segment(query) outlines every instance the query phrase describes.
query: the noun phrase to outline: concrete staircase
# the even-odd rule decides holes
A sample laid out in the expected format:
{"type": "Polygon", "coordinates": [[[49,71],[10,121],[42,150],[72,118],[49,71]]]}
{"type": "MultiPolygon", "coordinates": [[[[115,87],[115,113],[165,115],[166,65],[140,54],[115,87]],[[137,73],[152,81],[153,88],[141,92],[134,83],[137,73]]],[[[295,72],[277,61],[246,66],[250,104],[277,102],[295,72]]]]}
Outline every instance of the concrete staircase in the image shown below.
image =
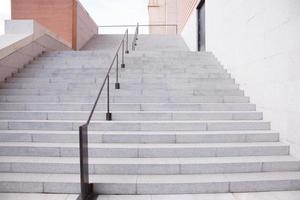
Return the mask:
{"type": "MultiPolygon", "coordinates": [[[[114,80],[111,87],[113,121],[105,121],[105,98],[102,98],[90,128],[90,179],[94,184],[95,192],[101,194],[165,194],[247,192],[256,191],[291,190],[300,189],[300,160],[289,155],[289,145],[279,141],[279,133],[270,129],[270,123],[263,120],[262,112],[257,112],[254,104],[249,103],[249,99],[212,54],[204,52],[200,53],[186,51],[180,44],[175,52],[176,43],[171,45],[166,40],[160,39],[160,46],[151,46],[150,50],[132,52],[126,56],[126,68],[120,71],[121,90],[113,89],[114,80]],[[154,48],[161,48],[166,51],[158,51],[154,48]]],[[[111,51],[82,51],[83,52],[51,52],[44,54],[0,85],[0,192],[49,193],[79,193],[78,127],[86,120],[111,60],[111,51]]],[[[151,38],[143,35],[139,40],[141,49],[150,45],[151,38]]],[[[99,37],[95,37],[90,43],[95,50],[97,43],[101,48],[101,42],[96,43],[99,37]]]]}

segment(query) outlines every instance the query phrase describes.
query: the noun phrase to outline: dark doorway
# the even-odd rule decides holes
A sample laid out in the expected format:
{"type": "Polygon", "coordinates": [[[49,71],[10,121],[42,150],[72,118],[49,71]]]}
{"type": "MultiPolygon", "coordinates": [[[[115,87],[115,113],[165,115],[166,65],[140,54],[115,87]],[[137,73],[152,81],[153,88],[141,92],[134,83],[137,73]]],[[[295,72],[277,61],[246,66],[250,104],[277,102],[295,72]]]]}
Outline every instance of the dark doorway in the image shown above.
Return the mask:
{"type": "Polygon", "coordinates": [[[197,7],[197,20],[198,26],[197,30],[198,40],[198,51],[205,51],[206,47],[205,46],[205,0],[201,0],[198,6],[197,7]]]}

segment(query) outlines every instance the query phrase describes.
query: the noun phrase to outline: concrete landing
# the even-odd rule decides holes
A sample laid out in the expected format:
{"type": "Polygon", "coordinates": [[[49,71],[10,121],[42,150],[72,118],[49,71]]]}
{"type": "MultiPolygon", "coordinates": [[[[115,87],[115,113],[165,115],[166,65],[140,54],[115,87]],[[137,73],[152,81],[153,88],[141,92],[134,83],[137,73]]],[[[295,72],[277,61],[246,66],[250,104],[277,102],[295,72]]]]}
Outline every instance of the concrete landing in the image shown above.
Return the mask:
{"type": "MultiPolygon", "coordinates": [[[[180,35],[139,35],[137,43],[138,44],[136,48],[137,52],[142,51],[189,51],[189,50],[183,39],[180,35]]],[[[81,50],[87,51],[96,50],[107,51],[111,51],[115,52],[119,45],[123,37],[123,34],[103,34],[101,35],[95,35],[81,50]]],[[[133,35],[129,35],[129,52],[132,48],[133,35]]]]}

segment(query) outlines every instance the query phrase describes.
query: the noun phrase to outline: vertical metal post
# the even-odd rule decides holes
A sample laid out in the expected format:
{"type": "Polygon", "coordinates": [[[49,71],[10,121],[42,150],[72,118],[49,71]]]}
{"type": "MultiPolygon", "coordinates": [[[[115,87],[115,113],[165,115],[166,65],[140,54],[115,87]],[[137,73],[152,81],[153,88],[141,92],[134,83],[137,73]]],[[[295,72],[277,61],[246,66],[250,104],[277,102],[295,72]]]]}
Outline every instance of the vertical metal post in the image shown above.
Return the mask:
{"type": "Polygon", "coordinates": [[[93,197],[93,185],[89,183],[89,173],[88,154],[88,124],[85,124],[79,127],[79,139],[80,151],[79,149],[80,155],[80,177],[81,189],[81,193],[79,197],[78,196],[78,200],[86,200],[91,198],[92,195],[93,197]]]}
{"type": "Polygon", "coordinates": [[[178,33],[178,25],[176,23],[176,36],[178,33]]]}
{"type": "Polygon", "coordinates": [[[112,114],[110,112],[110,97],[109,90],[110,92],[109,85],[110,84],[109,77],[109,73],[107,76],[107,108],[106,119],[107,121],[111,121],[112,119],[112,114]]]}
{"type": "Polygon", "coordinates": [[[123,39],[122,44],[122,59],[121,68],[125,68],[124,56],[125,44],[123,39]]]}
{"type": "Polygon", "coordinates": [[[129,52],[128,45],[128,36],[129,38],[128,34],[129,36],[128,30],[127,28],[126,35],[126,54],[130,53],[129,52]]]}
{"type": "Polygon", "coordinates": [[[137,23],[137,31],[136,40],[138,40],[138,37],[137,37],[139,33],[139,23],[137,23]]]}
{"type": "Polygon", "coordinates": [[[118,59],[119,60],[118,56],[119,57],[117,52],[116,57],[116,78],[115,89],[120,89],[119,76],[119,66],[118,68],[119,64],[117,63],[119,63],[118,59]]]}
{"type": "Polygon", "coordinates": [[[136,43],[135,38],[136,40],[136,36],[134,35],[132,46],[132,51],[135,51],[135,47],[136,43]]]}

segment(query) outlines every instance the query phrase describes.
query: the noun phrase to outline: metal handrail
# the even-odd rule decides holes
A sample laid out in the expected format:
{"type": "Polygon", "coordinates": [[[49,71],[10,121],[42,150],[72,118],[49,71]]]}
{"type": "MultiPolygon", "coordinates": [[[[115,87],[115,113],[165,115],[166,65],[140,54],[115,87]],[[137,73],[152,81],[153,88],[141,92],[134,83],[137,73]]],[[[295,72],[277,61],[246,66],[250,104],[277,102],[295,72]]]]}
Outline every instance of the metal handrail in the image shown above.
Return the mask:
{"type": "Polygon", "coordinates": [[[81,193],[77,200],[87,200],[93,198],[93,185],[89,181],[89,174],[88,151],[88,128],[103,90],[106,83],[107,87],[107,105],[106,120],[112,120],[112,114],[110,111],[110,96],[109,92],[110,90],[109,86],[110,74],[111,70],[116,62],[116,76],[115,89],[120,89],[119,76],[119,54],[122,47],[121,57],[122,55],[121,62],[121,68],[125,68],[124,55],[125,53],[129,54],[128,45],[128,28],[124,34],[121,42],[117,49],[111,64],[108,70],[104,80],[99,91],[96,99],[92,109],[88,118],[85,124],[81,125],[79,128],[79,135],[80,157],[80,175],[81,193]]]}
{"type": "Polygon", "coordinates": [[[135,47],[137,46],[137,43],[139,31],[139,23],[137,23],[135,32],[132,43],[132,51],[135,51],[135,47]]]}
{"type": "MultiPolygon", "coordinates": [[[[169,27],[167,26],[172,26],[176,28],[176,34],[178,34],[178,25],[176,24],[140,24],[139,27],[147,27],[160,26],[169,27]]],[[[126,28],[131,27],[136,27],[136,25],[98,25],[98,27],[107,28],[113,28],[128,27],[126,28]]]]}

